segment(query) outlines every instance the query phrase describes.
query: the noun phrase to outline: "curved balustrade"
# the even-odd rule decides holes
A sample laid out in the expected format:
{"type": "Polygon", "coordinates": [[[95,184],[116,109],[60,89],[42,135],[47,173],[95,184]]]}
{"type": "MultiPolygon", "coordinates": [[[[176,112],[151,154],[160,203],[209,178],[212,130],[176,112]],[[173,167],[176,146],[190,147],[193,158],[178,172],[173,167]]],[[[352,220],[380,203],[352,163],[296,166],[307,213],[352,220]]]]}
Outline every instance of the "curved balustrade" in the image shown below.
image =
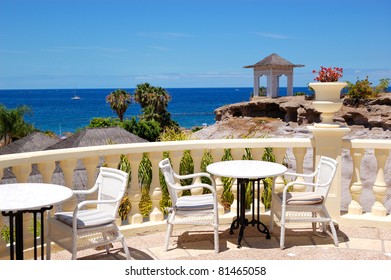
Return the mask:
{"type": "MultiPolygon", "coordinates": [[[[124,230],[130,230],[153,224],[163,224],[165,216],[160,206],[164,191],[160,184],[158,162],[168,154],[171,159],[174,170],[179,173],[180,167],[186,151],[190,154],[195,173],[201,171],[205,155],[214,162],[222,160],[226,150],[230,150],[231,159],[241,159],[250,153],[253,159],[262,159],[266,148],[272,148],[276,162],[287,164],[288,168],[301,173],[312,169],[313,162],[316,158],[316,151],[313,139],[303,138],[263,138],[257,139],[193,140],[189,141],[159,142],[112,145],[44,151],[0,156],[0,175],[3,183],[12,181],[17,182],[25,182],[33,180],[49,183],[55,180],[71,188],[89,188],[94,184],[97,172],[97,167],[103,163],[110,167],[117,168],[121,155],[125,155],[130,164],[131,171],[131,178],[127,195],[132,206],[126,222],[130,225],[123,226],[124,230]],[[152,178],[148,193],[151,208],[148,214],[143,216],[141,203],[144,199],[141,189],[138,171],[144,155],[148,157],[151,164],[152,178]],[[84,179],[82,187],[75,185],[75,176],[76,172],[84,179]]],[[[352,198],[347,210],[340,215],[334,215],[333,219],[341,223],[354,223],[368,225],[368,220],[373,226],[384,227],[391,227],[390,210],[390,183],[385,181],[385,173],[391,169],[390,160],[391,140],[343,140],[341,149],[348,149],[353,163],[352,180],[349,186],[341,186],[341,177],[337,178],[339,188],[347,188],[352,198]],[[365,213],[361,204],[362,193],[364,188],[360,176],[360,161],[368,149],[373,149],[376,160],[377,170],[372,188],[374,202],[370,213],[365,213]]],[[[220,199],[220,220],[230,222],[236,210],[236,190],[234,183],[231,189],[233,197],[231,209],[227,209],[226,203],[220,199]]],[[[76,197],[63,203],[60,207],[65,210],[70,210],[77,201],[76,197]]],[[[0,258],[7,256],[8,250],[4,241],[0,238],[0,258]]],[[[216,178],[216,186],[220,197],[224,190],[222,178],[216,178]]],[[[286,178],[281,177],[276,180],[277,187],[283,188],[286,178]]],[[[0,228],[9,222],[6,218],[0,217],[0,228]]],[[[26,239],[31,239],[32,234],[27,231],[24,235],[26,239]]],[[[337,210],[330,213],[339,212],[341,206],[333,205],[337,210]]],[[[26,215],[25,223],[30,223],[31,218],[26,215]]],[[[266,212],[265,206],[261,203],[261,212],[266,212]]],[[[295,191],[305,191],[299,187],[294,187],[295,191]]],[[[337,197],[339,202],[341,198],[337,197]]]]}

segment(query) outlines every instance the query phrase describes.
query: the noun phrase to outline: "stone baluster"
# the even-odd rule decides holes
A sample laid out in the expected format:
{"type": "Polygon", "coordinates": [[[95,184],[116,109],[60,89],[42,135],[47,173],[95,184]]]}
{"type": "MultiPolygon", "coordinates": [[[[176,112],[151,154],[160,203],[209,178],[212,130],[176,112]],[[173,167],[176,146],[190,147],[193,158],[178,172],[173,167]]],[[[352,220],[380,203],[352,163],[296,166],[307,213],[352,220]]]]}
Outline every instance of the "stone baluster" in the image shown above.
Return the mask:
{"type": "MultiPolygon", "coordinates": [[[[75,159],[71,159],[67,160],[64,160],[59,162],[59,164],[63,172],[64,177],[65,185],[66,186],[73,190],[74,188],[73,180],[74,170],[75,169],[77,164],[77,160],[75,159]]],[[[77,203],[77,199],[74,195],[72,198],[62,203],[63,210],[66,211],[73,211],[74,208],[77,203]]]]}
{"type": "Polygon", "coordinates": [[[55,162],[46,162],[42,163],[39,163],[37,164],[37,168],[40,173],[41,174],[43,183],[52,183],[52,181],[53,173],[55,169],[55,162]]]}
{"type": "MultiPolygon", "coordinates": [[[[223,215],[224,213],[224,207],[222,204],[222,194],[224,190],[224,186],[220,176],[214,176],[215,183],[218,201],[219,203],[218,207],[218,211],[219,215],[223,215]]],[[[224,151],[223,149],[214,149],[210,151],[214,162],[222,161],[221,160],[223,156],[224,152],[224,151]]],[[[233,205],[234,205],[236,210],[236,204],[233,204],[231,206],[232,209],[233,205]]]]}
{"type": "Polygon", "coordinates": [[[160,170],[159,167],[159,163],[162,158],[161,153],[159,152],[154,152],[149,154],[149,158],[151,162],[152,168],[152,180],[150,188],[151,192],[150,196],[152,204],[152,210],[150,214],[149,214],[151,223],[152,222],[156,222],[161,221],[164,219],[164,215],[160,209],[159,204],[162,197],[162,191],[160,185],[159,174],[160,170]]]}
{"type": "MultiPolygon", "coordinates": [[[[273,148],[273,153],[275,156],[276,163],[283,164],[284,159],[286,152],[286,148],[273,148]]],[[[282,177],[283,176],[277,176],[274,180],[274,184],[275,192],[282,192],[285,185],[285,183],[282,177]]]]}
{"type": "MultiPolygon", "coordinates": [[[[238,192],[237,179],[234,179],[231,187],[231,191],[233,195],[234,199],[231,205],[231,213],[235,215],[237,214],[237,206],[238,192]]],[[[241,160],[243,156],[244,152],[245,151],[241,148],[237,149],[231,149],[231,153],[233,160],[241,160]]]]}
{"type": "MultiPolygon", "coordinates": [[[[293,153],[295,157],[296,163],[296,173],[301,173],[301,175],[304,171],[304,158],[306,154],[307,150],[307,148],[293,148],[293,153]]],[[[298,184],[294,184],[296,185],[293,185],[293,191],[298,192],[302,192],[306,191],[306,186],[298,184]]],[[[305,179],[301,176],[297,176],[299,177],[296,177],[295,181],[299,182],[303,182],[304,180],[305,179]]]]}
{"type": "Polygon", "coordinates": [[[31,165],[29,164],[23,164],[16,166],[12,167],[12,171],[15,176],[18,183],[27,183],[31,172],[31,165]]]}
{"type": "Polygon", "coordinates": [[[139,166],[143,155],[139,153],[133,154],[127,156],[129,161],[131,170],[130,187],[128,193],[128,197],[131,204],[131,209],[128,215],[128,219],[129,223],[134,224],[142,224],[143,218],[140,212],[139,205],[142,196],[141,189],[139,185],[138,174],[139,166]]]}
{"type": "MultiPolygon", "coordinates": [[[[83,163],[87,173],[87,185],[82,187],[84,188],[82,189],[88,189],[92,188],[95,184],[97,176],[97,166],[99,163],[99,157],[93,157],[91,158],[84,158],[83,163]]],[[[87,195],[85,199],[89,199],[94,200],[92,199],[97,199],[97,192],[87,195]]],[[[96,206],[94,205],[90,205],[89,208],[96,208],[96,206]]]]}
{"type": "Polygon", "coordinates": [[[355,149],[351,148],[350,153],[352,157],[353,163],[353,171],[350,189],[350,192],[352,199],[348,207],[348,214],[357,215],[362,215],[362,207],[360,204],[360,198],[363,188],[360,172],[361,162],[362,158],[364,154],[364,149],[355,149]]]}
{"type": "MultiPolygon", "coordinates": [[[[201,162],[203,154],[203,150],[192,150],[191,153],[194,165],[194,173],[198,173],[201,172],[201,162]]],[[[191,194],[194,195],[199,195],[203,193],[203,188],[196,188],[191,190],[191,194]]],[[[200,183],[202,182],[201,177],[196,177],[193,181],[193,183],[200,183]]]]}
{"type": "Polygon", "coordinates": [[[118,168],[118,165],[120,161],[120,155],[118,154],[116,155],[108,155],[104,157],[106,165],[109,167],[114,168],[118,168]]]}
{"type": "MultiPolygon", "coordinates": [[[[15,176],[18,183],[27,183],[29,178],[29,174],[31,173],[31,165],[19,165],[13,167],[12,170],[15,176]]],[[[30,215],[23,215],[23,231],[24,241],[27,241],[27,236],[29,236],[28,226],[24,226],[30,222],[32,218],[32,214],[28,214],[30,215]]]]}
{"type": "MultiPolygon", "coordinates": [[[[180,168],[180,162],[183,155],[183,151],[172,151],[174,152],[170,152],[170,158],[172,166],[173,169],[175,173],[179,174],[180,168]]],[[[178,197],[182,196],[183,191],[178,191],[176,192],[178,196],[178,197]]],[[[179,187],[181,185],[180,182],[176,182],[176,183],[179,187]]]]}
{"type": "Polygon", "coordinates": [[[386,216],[387,210],[384,205],[384,201],[387,193],[387,188],[384,176],[384,172],[386,160],[390,150],[380,149],[375,149],[375,154],[377,162],[377,167],[378,169],[376,179],[373,186],[373,191],[376,201],[372,207],[371,211],[374,216],[382,216],[380,217],[386,216]]]}

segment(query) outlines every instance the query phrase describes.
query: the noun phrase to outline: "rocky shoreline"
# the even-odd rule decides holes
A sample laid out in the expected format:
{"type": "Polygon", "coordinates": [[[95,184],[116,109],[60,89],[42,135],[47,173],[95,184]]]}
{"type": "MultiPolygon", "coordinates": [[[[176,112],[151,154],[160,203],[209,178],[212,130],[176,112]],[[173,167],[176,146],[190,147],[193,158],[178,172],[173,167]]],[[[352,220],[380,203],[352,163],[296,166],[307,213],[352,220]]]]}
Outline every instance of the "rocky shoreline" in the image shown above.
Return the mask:
{"type": "MultiPolygon", "coordinates": [[[[199,139],[218,139],[230,137],[234,138],[251,137],[263,137],[267,136],[280,137],[311,137],[311,134],[307,127],[321,121],[321,114],[314,109],[312,105],[313,101],[303,96],[293,96],[291,97],[267,98],[260,97],[255,98],[248,102],[244,102],[223,106],[215,110],[216,119],[216,123],[193,134],[193,137],[199,139]]],[[[344,106],[335,114],[334,121],[340,125],[349,127],[351,131],[346,137],[350,139],[355,139],[359,138],[364,139],[391,139],[391,93],[384,93],[379,98],[368,101],[363,101],[356,105],[350,99],[344,99],[344,106]]]]}

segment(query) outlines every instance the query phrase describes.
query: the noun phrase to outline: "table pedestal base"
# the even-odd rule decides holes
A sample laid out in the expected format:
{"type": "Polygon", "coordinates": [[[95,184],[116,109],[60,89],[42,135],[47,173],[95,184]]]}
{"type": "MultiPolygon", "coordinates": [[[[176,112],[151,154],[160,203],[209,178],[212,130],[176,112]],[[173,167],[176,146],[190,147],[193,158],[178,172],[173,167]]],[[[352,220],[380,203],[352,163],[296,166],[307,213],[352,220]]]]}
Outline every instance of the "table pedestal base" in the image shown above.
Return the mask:
{"type": "Polygon", "coordinates": [[[40,209],[34,210],[27,210],[14,212],[10,211],[11,212],[2,211],[2,215],[9,217],[10,245],[10,260],[14,260],[15,256],[17,260],[24,260],[24,255],[23,253],[24,249],[23,242],[24,244],[23,229],[23,213],[33,213],[33,223],[34,245],[34,259],[37,260],[37,214],[40,213],[41,215],[41,224],[40,228],[41,236],[40,234],[41,244],[41,259],[44,260],[44,211],[52,209],[52,206],[48,207],[44,207],[40,209]],[[14,228],[14,217],[15,219],[15,231],[14,228]],[[14,240],[14,231],[15,233],[15,243],[14,240]],[[14,251],[14,242],[15,244],[15,254],[14,251]]]}
{"type": "Polygon", "coordinates": [[[268,229],[265,224],[261,223],[259,210],[260,206],[260,181],[263,179],[237,179],[237,185],[239,194],[237,200],[237,218],[232,222],[229,233],[232,234],[234,229],[238,229],[240,225],[240,228],[238,238],[238,243],[237,247],[241,249],[241,242],[243,238],[245,229],[248,225],[257,226],[258,231],[261,233],[266,234],[266,239],[271,239],[270,234],[268,229]],[[252,220],[250,221],[245,217],[246,213],[246,207],[245,203],[246,197],[246,185],[251,181],[252,193],[254,194],[255,187],[257,187],[257,214],[255,217],[255,195],[253,195],[252,202],[252,220]]]}

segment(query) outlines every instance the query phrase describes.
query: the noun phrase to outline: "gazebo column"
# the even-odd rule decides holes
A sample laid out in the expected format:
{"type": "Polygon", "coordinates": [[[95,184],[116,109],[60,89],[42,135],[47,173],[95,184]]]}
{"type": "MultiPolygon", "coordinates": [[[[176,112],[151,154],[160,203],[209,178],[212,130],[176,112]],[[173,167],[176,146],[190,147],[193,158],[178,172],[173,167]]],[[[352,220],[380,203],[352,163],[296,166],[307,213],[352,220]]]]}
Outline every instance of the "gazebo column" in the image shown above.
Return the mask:
{"type": "Polygon", "coordinates": [[[268,77],[270,81],[270,90],[269,97],[277,97],[278,80],[278,77],[273,73],[268,77]]]}
{"type": "Polygon", "coordinates": [[[287,75],[287,96],[293,96],[293,74],[289,75],[287,75]]]}
{"type": "Polygon", "coordinates": [[[253,93],[254,97],[256,96],[259,96],[259,76],[260,76],[254,69],[254,91],[253,89],[254,95],[253,93]]]}
{"type": "Polygon", "coordinates": [[[273,80],[272,82],[273,77],[272,74],[268,74],[267,77],[267,92],[266,96],[268,97],[272,97],[272,93],[273,87],[272,88],[273,80]]]}

